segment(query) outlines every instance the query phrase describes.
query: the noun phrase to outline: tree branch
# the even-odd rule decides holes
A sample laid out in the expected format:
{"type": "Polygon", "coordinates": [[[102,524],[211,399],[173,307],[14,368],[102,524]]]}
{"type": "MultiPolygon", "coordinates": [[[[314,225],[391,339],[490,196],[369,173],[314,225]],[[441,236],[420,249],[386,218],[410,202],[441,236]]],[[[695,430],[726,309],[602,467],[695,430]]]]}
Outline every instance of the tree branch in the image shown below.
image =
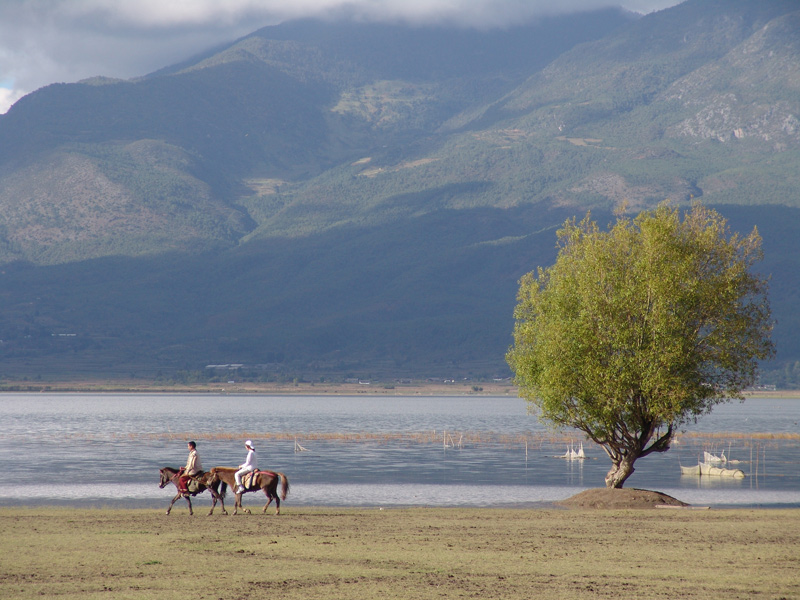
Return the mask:
{"type": "Polygon", "coordinates": [[[664,452],[669,450],[674,431],[671,423],[668,427],[667,432],[655,441],[647,448],[642,450],[640,456],[643,457],[655,452],[664,452]]]}

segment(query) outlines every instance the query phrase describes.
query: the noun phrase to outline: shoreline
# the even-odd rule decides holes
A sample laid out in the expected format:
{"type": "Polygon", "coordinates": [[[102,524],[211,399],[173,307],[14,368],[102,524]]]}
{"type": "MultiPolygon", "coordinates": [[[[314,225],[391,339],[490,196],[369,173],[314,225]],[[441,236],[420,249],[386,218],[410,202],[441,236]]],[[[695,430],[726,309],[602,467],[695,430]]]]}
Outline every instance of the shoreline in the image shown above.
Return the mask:
{"type": "Polygon", "coordinates": [[[55,381],[51,382],[7,381],[0,384],[0,393],[82,393],[179,394],[280,395],[285,396],[308,395],[355,396],[361,395],[382,396],[517,396],[518,391],[516,387],[507,382],[460,382],[456,383],[432,382],[393,383],[383,382],[339,383],[308,383],[240,382],[175,385],[171,384],[143,383],[134,381],[98,381],[55,381]]]}
{"type": "MultiPolygon", "coordinates": [[[[109,393],[132,394],[206,394],[295,396],[299,395],[324,396],[442,396],[497,396],[518,397],[518,388],[508,381],[496,382],[471,381],[467,382],[370,382],[348,383],[238,382],[195,384],[170,384],[144,383],[133,380],[82,380],[78,381],[7,381],[0,383],[0,396],[5,393],[109,393]]],[[[800,399],[800,390],[745,391],[745,399],[770,398],[800,399]]]]}
{"type": "MultiPolygon", "coordinates": [[[[667,504],[643,506],[600,506],[584,505],[568,506],[566,500],[558,502],[539,502],[513,503],[494,506],[440,506],[394,505],[389,506],[356,504],[343,506],[339,505],[306,505],[292,506],[282,503],[281,516],[288,517],[292,514],[303,514],[334,511],[343,512],[380,512],[423,511],[453,513],[462,512],[493,513],[525,511],[570,512],[619,512],[642,511],[648,513],[655,511],[734,513],[735,512],[796,512],[800,517],[800,506],[788,504],[745,505],[741,506],[731,505],[713,506],[688,504],[684,506],[667,504]]],[[[126,506],[113,503],[96,503],[84,506],[67,503],[54,503],[40,502],[0,504],[0,519],[9,514],[24,511],[92,513],[108,512],[163,515],[165,509],[169,504],[168,500],[156,506],[143,503],[138,505],[133,504],[126,506]]],[[[274,503],[268,515],[261,514],[261,503],[252,503],[244,505],[250,509],[254,518],[268,518],[274,515],[274,503]]],[[[193,507],[196,514],[205,517],[209,506],[193,500],[193,507]]],[[[175,515],[187,511],[185,501],[175,502],[174,509],[175,515]]],[[[221,513],[219,505],[213,514],[226,518],[230,516],[221,513]]],[[[232,500],[225,505],[232,505],[232,500]]]]}
{"type": "MultiPolygon", "coordinates": [[[[416,510],[450,512],[488,512],[527,511],[538,512],[547,511],[568,512],[591,511],[640,511],[649,512],[667,509],[671,511],[756,512],[792,511],[800,514],[800,505],[795,503],[723,504],[693,504],[685,502],[679,497],[672,497],[675,502],[656,503],[639,498],[630,501],[622,500],[616,503],[602,500],[591,501],[606,492],[606,488],[590,488],[584,491],[593,495],[581,502],[580,491],[570,497],[559,500],[546,500],[511,502],[492,505],[439,505],[359,503],[351,504],[291,504],[289,500],[281,505],[282,515],[287,516],[293,513],[309,513],[331,511],[359,512],[410,511],[416,510]]],[[[115,500],[59,501],[51,499],[0,502],[0,517],[18,511],[29,511],[95,513],[102,511],[125,513],[151,513],[162,515],[169,504],[169,498],[156,500],[115,500]]],[[[196,514],[205,516],[210,506],[208,497],[200,496],[191,500],[196,514]]],[[[244,497],[244,506],[260,517],[263,498],[250,498],[244,497]]],[[[664,496],[663,492],[632,487],[622,489],[625,493],[657,495],[664,496]]],[[[183,499],[174,504],[176,514],[186,511],[187,505],[183,499]]],[[[225,504],[233,506],[232,496],[225,504]]]]}

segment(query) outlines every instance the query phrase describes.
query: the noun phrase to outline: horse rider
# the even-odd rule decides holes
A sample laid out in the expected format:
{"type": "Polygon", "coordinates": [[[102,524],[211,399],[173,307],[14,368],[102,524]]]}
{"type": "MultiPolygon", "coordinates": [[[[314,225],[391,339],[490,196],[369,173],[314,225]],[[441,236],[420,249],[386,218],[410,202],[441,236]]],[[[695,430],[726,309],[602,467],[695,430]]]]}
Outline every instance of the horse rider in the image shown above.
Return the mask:
{"type": "Polygon", "coordinates": [[[251,441],[252,440],[246,440],[245,445],[248,451],[245,462],[239,466],[239,470],[236,471],[235,476],[236,489],[233,491],[236,493],[242,493],[246,490],[242,484],[242,476],[257,469],[256,458],[256,453],[251,441]]]}
{"type": "Polygon", "coordinates": [[[178,488],[181,493],[185,494],[189,493],[188,487],[188,483],[191,478],[201,473],[202,473],[202,467],[198,453],[196,449],[196,443],[193,441],[189,441],[187,445],[189,452],[186,465],[179,470],[178,488]]]}

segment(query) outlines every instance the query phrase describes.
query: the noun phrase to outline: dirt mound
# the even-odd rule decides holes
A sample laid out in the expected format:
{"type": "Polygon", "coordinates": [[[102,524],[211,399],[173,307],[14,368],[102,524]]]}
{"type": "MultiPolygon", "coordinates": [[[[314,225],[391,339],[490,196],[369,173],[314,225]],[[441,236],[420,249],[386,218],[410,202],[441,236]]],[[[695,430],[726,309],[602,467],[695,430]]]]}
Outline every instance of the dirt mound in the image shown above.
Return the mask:
{"type": "Polygon", "coordinates": [[[658,505],[679,506],[689,506],[689,505],[665,494],[659,492],[632,488],[613,489],[605,488],[596,488],[586,490],[558,503],[558,505],[570,508],[621,509],[647,509],[654,508],[658,505]]]}

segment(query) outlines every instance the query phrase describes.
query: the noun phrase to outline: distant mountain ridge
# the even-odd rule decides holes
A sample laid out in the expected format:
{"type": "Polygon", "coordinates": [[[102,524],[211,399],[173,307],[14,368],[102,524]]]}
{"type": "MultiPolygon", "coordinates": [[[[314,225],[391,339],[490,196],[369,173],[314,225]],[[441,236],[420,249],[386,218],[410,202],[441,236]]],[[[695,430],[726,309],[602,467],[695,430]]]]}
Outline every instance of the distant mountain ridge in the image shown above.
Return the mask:
{"type": "Polygon", "coordinates": [[[9,236],[0,260],[22,259],[50,263],[114,254],[115,243],[123,255],[135,254],[133,244],[145,252],[197,247],[232,246],[247,232],[250,208],[239,206],[239,197],[278,182],[306,181],[332,167],[358,159],[375,148],[411,144],[458,111],[494,98],[571,46],[631,20],[619,11],[605,11],[588,16],[555,19],[502,32],[306,21],[265,28],[207,56],[131,81],[97,79],[78,84],[53,84],[22,99],[0,120],[0,169],[10,175],[8,191],[0,190],[0,207],[7,216],[9,236]],[[69,216],[82,212],[76,204],[111,187],[122,197],[114,221],[133,222],[131,236],[118,229],[113,236],[69,216]],[[34,208],[51,189],[58,195],[56,228],[71,241],[62,244],[57,237],[23,235],[26,217],[37,227],[45,215],[34,208]],[[85,177],[71,185],[76,168],[90,171],[98,189],[87,191],[85,177]],[[155,236],[142,240],[139,232],[150,229],[155,236]],[[27,175],[33,173],[50,173],[51,180],[27,175]],[[195,205],[198,196],[216,206],[195,205]],[[74,240],[88,240],[81,252],[74,240]],[[464,60],[464,51],[481,60],[464,60]]]}
{"type": "Polygon", "coordinates": [[[668,199],[713,204],[739,228],[760,227],[767,251],[764,269],[772,274],[779,359],[771,369],[783,382],[800,357],[795,311],[800,167],[800,10],[794,1],[693,0],[641,18],[615,9],[577,14],[494,31],[302,20],[268,28],[184,62],[129,81],[95,78],[76,84],[48,86],[20,100],[0,120],[0,296],[0,373],[63,371],[125,374],[200,370],[205,364],[261,364],[253,376],[395,374],[494,376],[507,373],[503,358],[510,336],[517,278],[554,257],[555,230],[565,218],[591,210],[602,221],[623,200],[635,211],[668,199]]]}

